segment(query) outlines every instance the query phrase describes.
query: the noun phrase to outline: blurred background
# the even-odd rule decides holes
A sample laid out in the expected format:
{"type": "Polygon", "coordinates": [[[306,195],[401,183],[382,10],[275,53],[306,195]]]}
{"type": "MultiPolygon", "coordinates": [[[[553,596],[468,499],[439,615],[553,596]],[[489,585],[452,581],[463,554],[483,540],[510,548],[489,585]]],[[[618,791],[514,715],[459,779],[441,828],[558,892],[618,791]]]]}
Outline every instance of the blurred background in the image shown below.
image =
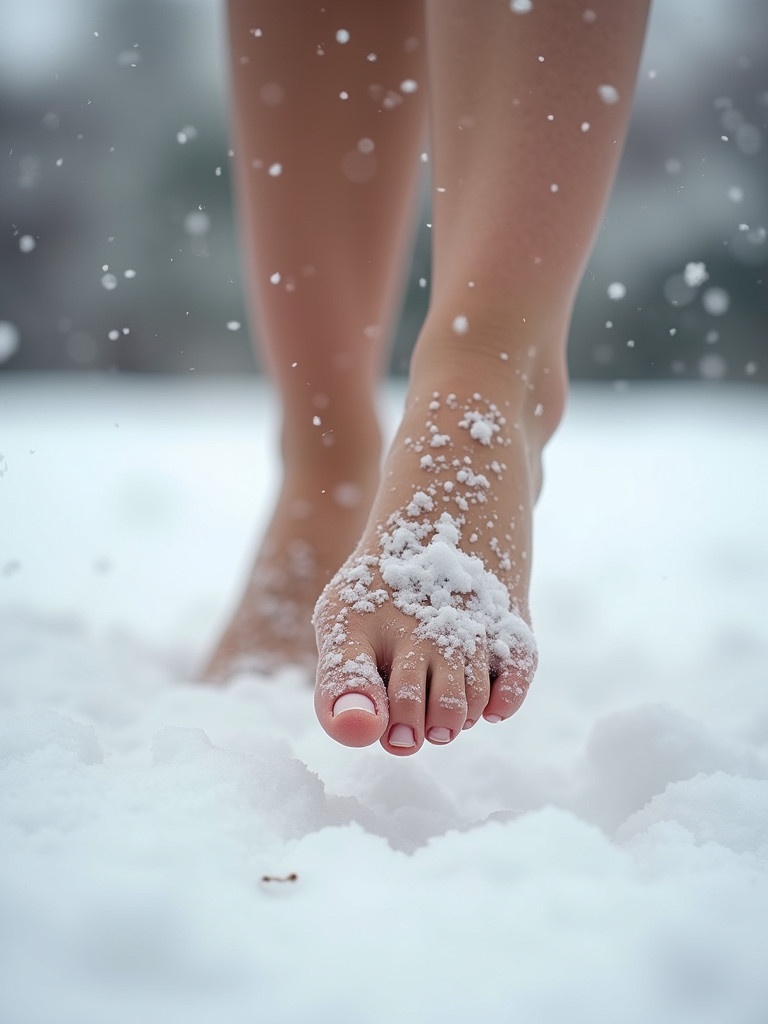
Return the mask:
{"type": "MultiPolygon", "coordinates": [[[[250,348],[242,299],[230,180],[223,4],[216,0],[0,0],[0,372],[56,371],[188,374],[253,372],[257,365],[250,348]]],[[[653,11],[628,143],[613,197],[581,290],[569,348],[573,378],[616,380],[669,378],[768,381],[768,6],[764,0],[659,0],[653,11]],[[704,263],[708,278],[687,271],[689,263],[704,263]]],[[[429,278],[428,211],[424,209],[392,367],[401,375],[427,304],[429,278]]]]}

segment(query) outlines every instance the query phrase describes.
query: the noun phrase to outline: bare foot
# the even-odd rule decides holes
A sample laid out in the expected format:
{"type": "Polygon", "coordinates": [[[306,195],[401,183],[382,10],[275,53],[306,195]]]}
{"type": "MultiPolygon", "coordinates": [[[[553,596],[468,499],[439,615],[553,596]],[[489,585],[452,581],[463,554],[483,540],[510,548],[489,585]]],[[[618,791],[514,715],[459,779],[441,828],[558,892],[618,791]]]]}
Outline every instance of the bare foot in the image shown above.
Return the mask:
{"type": "Polygon", "coordinates": [[[538,661],[528,610],[532,508],[541,484],[540,451],[551,429],[542,426],[542,403],[526,377],[473,355],[463,368],[454,358],[451,370],[429,371],[427,389],[412,379],[403,422],[385,463],[384,477],[360,544],[321,595],[314,614],[320,658],[314,705],[323,728],[335,739],[348,746],[364,746],[379,740],[388,752],[402,756],[416,752],[426,740],[445,745],[482,718],[493,724],[507,718],[521,706],[538,661]]]}
{"type": "Polygon", "coordinates": [[[356,480],[344,479],[335,484],[321,483],[305,471],[296,482],[284,484],[240,602],[203,674],[206,679],[221,681],[239,671],[272,672],[287,665],[298,665],[314,671],[317,659],[317,650],[311,622],[312,610],[320,592],[352,548],[364,525],[378,478],[376,459],[363,474],[356,474],[356,480]]]}

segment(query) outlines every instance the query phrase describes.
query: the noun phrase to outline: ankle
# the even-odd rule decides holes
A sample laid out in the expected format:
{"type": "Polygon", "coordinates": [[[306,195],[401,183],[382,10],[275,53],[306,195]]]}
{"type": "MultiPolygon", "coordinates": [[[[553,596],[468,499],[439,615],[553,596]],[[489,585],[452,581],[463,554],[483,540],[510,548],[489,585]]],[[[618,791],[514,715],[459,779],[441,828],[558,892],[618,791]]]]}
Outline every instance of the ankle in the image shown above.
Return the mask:
{"type": "Polygon", "coordinates": [[[477,391],[507,410],[532,445],[540,451],[555,431],[563,416],[568,392],[568,376],[565,356],[566,328],[556,323],[535,326],[483,315],[462,320],[460,314],[452,320],[443,313],[430,314],[415,347],[411,364],[411,391],[426,394],[435,389],[477,391]]]}
{"type": "Polygon", "coordinates": [[[312,411],[302,410],[298,412],[286,413],[281,432],[280,447],[285,477],[289,479],[305,479],[333,484],[343,480],[363,482],[377,478],[382,446],[381,431],[373,405],[361,407],[356,403],[345,410],[339,407],[312,411]]]}

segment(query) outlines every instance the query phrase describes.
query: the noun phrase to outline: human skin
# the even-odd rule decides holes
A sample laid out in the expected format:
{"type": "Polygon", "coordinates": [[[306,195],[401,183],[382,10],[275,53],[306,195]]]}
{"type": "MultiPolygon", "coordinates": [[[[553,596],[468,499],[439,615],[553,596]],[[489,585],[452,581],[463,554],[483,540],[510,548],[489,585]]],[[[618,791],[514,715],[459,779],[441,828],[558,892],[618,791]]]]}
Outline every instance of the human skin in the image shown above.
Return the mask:
{"type": "Polygon", "coordinates": [[[505,0],[429,0],[425,5],[340,2],[284,4],[230,0],[238,195],[246,253],[246,281],[266,363],[283,403],[283,487],[242,601],[212,661],[213,674],[269,651],[277,663],[300,650],[299,633],[282,640],[274,627],[282,606],[263,582],[277,575],[297,621],[307,625],[315,599],[326,584],[314,617],[319,656],[315,704],[321,726],[337,741],[352,747],[377,742],[393,755],[411,755],[426,741],[444,745],[481,720],[500,723],[520,708],[535,669],[528,600],[532,555],[532,510],[541,487],[541,453],[562,417],[567,391],[566,345],[574,298],[616,171],[626,130],[647,16],[646,0],[535,1],[527,11],[505,0]],[[438,537],[442,515],[452,517],[455,558],[475,558],[490,582],[500,582],[521,625],[519,657],[500,660],[487,636],[462,646],[419,629],[428,604],[404,610],[398,585],[384,580],[382,559],[397,522],[415,525],[425,551],[438,537]],[[377,475],[380,438],[374,412],[374,391],[397,308],[413,210],[425,111],[429,117],[434,259],[430,306],[412,356],[404,419],[377,475]],[[350,600],[349,567],[367,565],[376,607],[350,600]],[[490,444],[462,425],[469,417],[491,418],[497,428],[490,444]],[[280,84],[284,98],[262,110],[265,84],[280,84]],[[422,463],[434,436],[442,437],[440,465],[422,463]],[[282,173],[274,178],[252,161],[282,162],[282,173]],[[307,553],[303,575],[292,568],[299,541],[307,553]]]}

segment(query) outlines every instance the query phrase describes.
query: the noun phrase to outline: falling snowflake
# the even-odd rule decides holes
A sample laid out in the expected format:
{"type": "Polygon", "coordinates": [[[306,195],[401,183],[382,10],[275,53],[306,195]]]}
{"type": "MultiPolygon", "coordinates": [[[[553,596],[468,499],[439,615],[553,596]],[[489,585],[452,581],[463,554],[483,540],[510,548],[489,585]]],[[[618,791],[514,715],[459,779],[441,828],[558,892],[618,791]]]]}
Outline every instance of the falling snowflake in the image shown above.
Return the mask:
{"type": "Polygon", "coordinates": [[[713,316],[722,316],[728,311],[730,304],[730,297],[728,293],[725,289],[718,287],[714,287],[706,290],[702,297],[702,303],[707,313],[713,316]]]}
{"type": "Polygon", "coordinates": [[[598,86],[597,93],[605,104],[611,105],[616,104],[619,99],[619,94],[617,89],[612,85],[605,84],[598,86]]]}
{"type": "Polygon", "coordinates": [[[689,287],[696,288],[705,282],[710,277],[703,262],[688,262],[684,268],[683,275],[685,282],[689,287]]]}

